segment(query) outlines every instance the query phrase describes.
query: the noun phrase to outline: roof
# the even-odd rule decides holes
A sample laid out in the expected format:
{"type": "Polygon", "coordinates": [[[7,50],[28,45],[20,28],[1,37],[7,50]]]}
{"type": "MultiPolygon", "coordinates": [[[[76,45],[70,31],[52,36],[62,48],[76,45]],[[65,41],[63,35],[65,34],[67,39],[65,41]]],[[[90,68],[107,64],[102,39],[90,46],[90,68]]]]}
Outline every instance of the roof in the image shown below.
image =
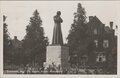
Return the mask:
{"type": "Polygon", "coordinates": [[[100,23],[103,24],[98,18],[99,17],[93,16],[92,15],[92,19],[88,22],[88,24],[94,22],[100,23]]]}
{"type": "Polygon", "coordinates": [[[13,39],[12,42],[13,47],[17,48],[21,48],[22,44],[22,42],[17,39],[13,39]]]}

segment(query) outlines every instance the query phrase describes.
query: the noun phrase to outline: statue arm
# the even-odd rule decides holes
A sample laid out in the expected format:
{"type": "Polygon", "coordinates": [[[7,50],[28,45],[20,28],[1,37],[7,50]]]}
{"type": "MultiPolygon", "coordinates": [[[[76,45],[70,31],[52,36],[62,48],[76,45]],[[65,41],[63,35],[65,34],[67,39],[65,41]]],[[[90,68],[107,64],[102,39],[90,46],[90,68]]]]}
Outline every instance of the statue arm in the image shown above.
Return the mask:
{"type": "Polygon", "coordinates": [[[60,21],[62,24],[63,21],[61,17],[60,16],[60,21]]]}
{"type": "Polygon", "coordinates": [[[57,19],[55,15],[54,18],[54,22],[57,22],[57,19]]]}
{"type": "Polygon", "coordinates": [[[64,22],[63,21],[61,17],[54,16],[54,21],[60,23],[64,22]]]}

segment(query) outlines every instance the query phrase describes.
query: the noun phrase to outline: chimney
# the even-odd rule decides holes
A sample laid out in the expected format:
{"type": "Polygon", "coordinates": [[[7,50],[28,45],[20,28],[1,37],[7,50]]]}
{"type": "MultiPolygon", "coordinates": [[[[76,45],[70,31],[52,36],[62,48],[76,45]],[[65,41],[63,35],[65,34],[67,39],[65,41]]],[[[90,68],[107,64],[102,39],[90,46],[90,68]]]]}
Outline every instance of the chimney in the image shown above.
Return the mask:
{"type": "Polygon", "coordinates": [[[17,38],[17,36],[14,36],[15,41],[17,38]]]}
{"type": "Polygon", "coordinates": [[[89,16],[89,23],[93,18],[93,16],[89,16]]]}
{"type": "Polygon", "coordinates": [[[110,25],[110,29],[113,29],[113,22],[111,20],[110,25]]]}

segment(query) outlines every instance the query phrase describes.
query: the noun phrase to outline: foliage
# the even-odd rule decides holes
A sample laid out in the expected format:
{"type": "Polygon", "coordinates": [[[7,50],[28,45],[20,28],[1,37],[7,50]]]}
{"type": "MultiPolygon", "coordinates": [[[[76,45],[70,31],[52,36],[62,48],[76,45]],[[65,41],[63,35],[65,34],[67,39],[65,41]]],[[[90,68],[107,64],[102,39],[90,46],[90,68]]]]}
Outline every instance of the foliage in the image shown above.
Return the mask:
{"type": "Polygon", "coordinates": [[[10,48],[11,44],[11,41],[7,27],[8,25],[6,23],[6,18],[7,18],[4,14],[3,16],[3,55],[4,59],[3,59],[5,64],[10,62],[10,55],[11,57],[10,51],[9,51],[11,47],[10,48]]]}
{"type": "Polygon", "coordinates": [[[79,2],[78,5],[77,12],[74,13],[74,20],[72,26],[71,24],[71,28],[69,34],[67,38],[68,40],[68,44],[70,48],[70,54],[72,59],[72,55],[76,55],[75,54],[79,56],[79,55],[85,53],[83,52],[87,52],[85,51],[87,46],[87,41],[89,41],[88,34],[87,36],[87,32],[86,29],[87,31],[86,20],[86,14],[85,10],[79,2]]]}
{"type": "Polygon", "coordinates": [[[46,50],[46,46],[48,45],[48,38],[44,36],[44,31],[42,26],[41,28],[42,24],[42,21],[37,10],[35,10],[34,14],[33,12],[33,17],[30,18],[30,22],[28,26],[27,24],[26,33],[26,35],[23,40],[23,46],[25,61],[26,63],[31,62],[29,63],[34,62],[41,62],[45,61],[45,57],[46,53],[45,54],[46,50]]]}

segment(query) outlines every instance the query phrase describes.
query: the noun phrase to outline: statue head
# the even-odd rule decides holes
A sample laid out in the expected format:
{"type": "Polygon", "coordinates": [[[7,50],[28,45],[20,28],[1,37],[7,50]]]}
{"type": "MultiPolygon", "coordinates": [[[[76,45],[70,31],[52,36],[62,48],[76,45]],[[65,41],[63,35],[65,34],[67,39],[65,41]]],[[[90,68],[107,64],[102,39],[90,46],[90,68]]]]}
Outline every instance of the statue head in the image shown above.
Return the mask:
{"type": "Polygon", "coordinates": [[[57,11],[57,15],[60,16],[61,14],[61,12],[59,11],[57,11]]]}

